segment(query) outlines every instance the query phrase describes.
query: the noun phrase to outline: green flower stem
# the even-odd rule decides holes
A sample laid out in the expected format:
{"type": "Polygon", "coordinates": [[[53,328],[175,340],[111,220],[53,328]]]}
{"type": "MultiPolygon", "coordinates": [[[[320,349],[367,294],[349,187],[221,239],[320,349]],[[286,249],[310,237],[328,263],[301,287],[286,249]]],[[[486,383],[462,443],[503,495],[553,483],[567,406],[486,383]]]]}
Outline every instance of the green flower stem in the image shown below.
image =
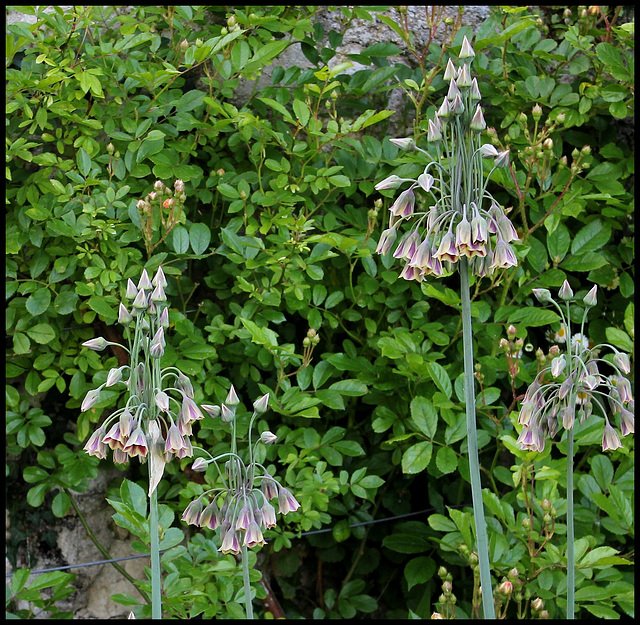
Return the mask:
{"type": "Polygon", "coordinates": [[[249,574],[248,551],[246,545],[242,545],[242,555],[241,553],[245,601],[246,613],[247,619],[254,619],[251,595],[251,588],[249,574]]]}
{"type": "Polygon", "coordinates": [[[575,619],[575,568],[574,533],[573,472],[574,450],[574,427],[567,431],[567,619],[575,619]]]}
{"type": "Polygon", "coordinates": [[[150,497],[150,528],[151,550],[150,554],[151,558],[151,576],[152,608],[152,619],[162,619],[161,588],[160,554],[159,551],[159,529],[158,514],[157,487],[152,493],[150,497]]]}
{"type": "Polygon", "coordinates": [[[474,378],[471,310],[470,303],[470,286],[468,260],[465,256],[459,259],[460,286],[462,309],[465,392],[468,454],[476,534],[484,617],[486,619],[496,619],[491,580],[487,532],[482,497],[476,423],[474,378]]]}

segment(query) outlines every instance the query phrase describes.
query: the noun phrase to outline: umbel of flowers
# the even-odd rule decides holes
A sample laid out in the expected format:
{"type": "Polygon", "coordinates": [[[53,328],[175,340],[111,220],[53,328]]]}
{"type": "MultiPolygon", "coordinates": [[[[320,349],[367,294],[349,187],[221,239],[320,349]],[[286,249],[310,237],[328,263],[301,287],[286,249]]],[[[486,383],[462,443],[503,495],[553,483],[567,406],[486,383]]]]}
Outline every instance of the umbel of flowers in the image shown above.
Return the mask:
{"type": "Polygon", "coordinates": [[[566,302],[566,315],[547,289],[533,289],[533,293],[541,303],[551,303],[559,310],[562,320],[562,332],[556,336],[561,336],[566,346],[565,353],[558,353],[547,367],[540,371],[526,392],[517,421],[524,427],[517,441],[521,448],[540,452],[544,450],[547,434],[553,439],[560,426],[571,431],[577,418],[581,424],[596,411],[604,417],[604,426],[602,444],[603,450],[615,450],[623,445],[614,426],[618,424],[623,437],[634,432],[634,402],[629,381],[625,376],[631,370],[629,356],[608,344],[601,344],[591,347],[584,333],[584,326],[588,310],[597,304],[597,286],[593,287],[583,299],[584,311],[580,331],[572,335],[571,324],[570,303],[574,296],[569,283],[565,281],[558,294],[559,299],[566,302]],[[613,354],[607,360],[601,355],[604,349],[613,354]]]}
{"type": "Polygon", "coordinates": [[[483,159],[488,160],[492,166],[489,176],[495,168],[508,166],[509,151],[499,152],[491,143],[483,143],[481,137],[486,125],[480,103],[481,95],[476,78],[471,78],[469,63],[476,54],[465,36],[459,56],[461,62],[458,67],[449,58],[444,75],[449,84],[448,92],[433,119],[428,121],[427,150],[418,147],[412,138],[391,139],[392,143],[404,150],[425,154],[429,161],[417,180],[391,175],[376,185],[376,190],[397,189],[410,182],[390,207],[389,227],[382,233],[376,252],[385,254],[394,248],[393,256],[406,262],[400,277],[421,282],[427,275],[442,276],[451,273],[461,257],[468,257],[471,272],[481,277],[492,273],[495,269],[516,266],[517,262],[511,243],[518,240],[518,235],[504,210],[487,189],[488,176],[483,176],[483,159]],[[426,193],[430,199],[421,210],[416,201],[416,191],[426,193]]]}
{"type": "Polygon", "coordinates": [[[220,529],[221,543],[219,552],[237,554],[245,548],[265,545],[263,530],[276,527],[276,509],[271,502],[277,499],[278,513],[285,514],[299,509],[299,504],[291,492],[280,484],[256,459],[257,445],[270,445],[276,441],[276,436],[266,429],[252,444],[252,431],[256,417],[266,412],[268,407],[269,393],[253,402],[253,411],[248,428],[248,452],[246,463],[237,452],[236,429],[236,409],[240,402],[232,385],[226,400],[220,406],[202,405],[203,409],[213,418],[220,418],[223,422],[231,424],[232,438],[231,451],[214,457],[204,449],[194,448],[209,458],[197,457],[192,466],[193,470],[204,471],[209,464],[214,464],[222,486],[209,489],[188,505],[181,519],[186,523],[215,530],[220,529]]]}
{"type": "Polygon", "coordinates": [[[100,352],[110,345],[120,345],[129,355],[129,364],[111,369],[105,382],[96,389],[88,391],[80,409],[85,412],[99,400],[101,390],[119,383],[127,385],[127,393],[125,405],[112,413],[90,437],[84,448],[88,454],[104,459],[111,449],[115,463],[125,463],[131,458],[138,457],[141,462],[150,461],[149,496],[154,491],[163,474],[165,465],[173,458],[190,457],[194,454],[190,440],[193,422],[205,418],[195,401],[193,387],[188,377],[175,367],[160,368],[166,344],[165,333],[169,326],[168,307],[164,290],[167,284],[163,270],[160,266],[151,281],[145,269],[137,285],[129,278],[124,303],[120,303],[118,321],[123,327],[128,346],[121,345],[100,337],[84,342],[83,346],[100,352]]]}

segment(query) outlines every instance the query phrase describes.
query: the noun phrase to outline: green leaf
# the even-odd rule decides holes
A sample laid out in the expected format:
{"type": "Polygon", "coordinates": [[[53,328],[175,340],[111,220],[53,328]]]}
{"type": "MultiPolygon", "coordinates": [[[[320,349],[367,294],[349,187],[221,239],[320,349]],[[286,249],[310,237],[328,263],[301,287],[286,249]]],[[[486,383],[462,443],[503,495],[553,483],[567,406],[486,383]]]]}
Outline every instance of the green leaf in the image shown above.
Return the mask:
{"type": "Polygon", "coordinates": [[[386,548],[399,553],[409,554],[425,552],[433,547],[426,538],[413,532],[395,532],[384,538],[382,544],[386,548]]]}
{"type": "Polygon", "coordinates": [[[551,310],[537,308],[535,307],[526,307],[518,309],[508,317],[508,322],[512,324],[520,323],[527,327],[535,327],[547,325],[560,321],[558,314],[551,310]]]}
{"type": "Polygon", "coordinates": [[[172,243],[174,251],[179,254],[186,254],[189,248],[190,242],[189,233],[185,227],[181,226],[178,226],[173,229],[172,243]]]}
{"type": "Polygon", "coordinates": [[[42,323],[44,324],[38,324],[27,330],[28,336],[35,341],[40,344],[46,344],[50,342],[56,338],[56,334],[53,328],[50,325],[42,323]]]}
{"type": "Polygon", "coordinates": [[[570,256],[564,260],[560,266],[565,271],[580,271],[585,272],[600,268],[608,263],[607,259],[597,252],[591,252],[583,255],[575,256],[570,256]]]}
{"type": "Polygon", "coordinates": [[[200,255],[204,254],[207,250],[211,239],[211,233],[208,226],[203,223],[193,223],[189,230],[189,238],[191,246],[195,254],[200,255]]]}
{"type": "Polygon", "coordinates": [[[25,334],[17,332],[13,336],[13,348],[15,354],[23,354],[28,353],[31,344],[29,338],[25,334]]]}
{"type": "Polygon", "coordinates": [[[329,390],[338,391],[340,394],[348,396],[361,396],[366,394],[368,390],[366,384],[356,379],[344,379],[346,380],[341,380],[334,383],[329,387],[329,390]]]}
{"type": "Polygon", "coordinates": [[[452,386],[450,378],[444,368],[436,362],[428,363],[428,369],[431,376],[436,385],[445,395],[448,399],[451,398],[452,392],[452,386]]]}
{"type": "Polygon", "coordinates": [[[45,312],[49,307],[51,300],[51,291],[45,287],[40,287],[27,298],[25,306],[28,312],[33,316],[39,315],[45,312]]]}
{"type": "Polygon", "coordinates": [[[605,334],[608,341],[613,345],[626,352],[632,352],[634,348],[634,343],[627,333],[620,329],[612,327],[605,328],[605,334]]]}
{"type": "Polygon", "coordinates": [[[425,556],[420,556],[409,561],[405,567],[404,574],[409,590],[414,586],[418,584],[425,583],[431,579],[436,571],[436,565],[433,559],[425,556]]]}
{"type": "Polygon", "coordinates": [[[107,303],[104,298],[97,296],[93,296],[89,298],[88,303],[89,307],[97,313],[108,321],[115,321],[118,317],[116,310],[107,303]]]}
{"type": "Polygon", "coordinates": [[[456,526],[454,522],[449,518],[441,514],[436,514],[429,515],[428,523],[431,528],[437,531],[442,532],[448,533],[456,531],[456,526]]]}
{"type": "Polygon", "coordinates": [[[411,446],[403,454],[401,463],[403,473],[408,474],[414,474],[423,471],[429,464],[432,454],[433,444],[429,441],[422,441],[411,446]]]}
{"type": "Polygon", "coordinates": [[[91,170],[91,159],[87,152],[83,148],[79,148],[76,157],[76,161],[78,168],[79,172],[86,178],[89,174],[91,170]]]}
{"type": "Polygon", "coordinates": [[[412,420],[422,433],[429,438],[434,438],[437,427],[437,413],[431,402],[423,396],[418,396],[413,398],[410,405],[410,412],[412,420]]]}
{"type": "Polygon", "coordinates": [[[444,474],[448,474],[456,471],[458,465],[457,456],[454,450],[449,447],[441,447],[436,454],[436,467],[444,474]]]}
{"type": "Polygon", "coordinates": [[[70,498],[65,491],[59,491],[54,498],[52,502],[52,508],[53,514],[57,517],[61,518],[65,516],[71,504],[70,498]]]}
{"type": "Polygon", "coordinates": [[[582,255],[599,249],[607,243],[611,235],[611,226],[607,223],[602,223],[599,219],[595,219],[578,231],[575,235],[571,244],[571,252],[573,256],[582,255]]]}
{"type": "Polygon", "coordinates": [[[309,121],[310,115],[310,111],[306,103],[300,100],[296,99],[293,102],[293,110],[295,115],[299,122],[302,127],[306,127],[309,121]]]}

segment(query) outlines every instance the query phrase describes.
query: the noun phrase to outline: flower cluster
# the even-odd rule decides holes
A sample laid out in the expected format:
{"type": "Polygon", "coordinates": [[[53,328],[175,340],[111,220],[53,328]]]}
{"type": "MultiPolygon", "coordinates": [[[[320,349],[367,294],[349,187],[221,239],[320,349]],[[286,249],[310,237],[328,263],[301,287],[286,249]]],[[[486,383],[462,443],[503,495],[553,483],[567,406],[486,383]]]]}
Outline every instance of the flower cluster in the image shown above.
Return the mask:
{"type": "Polygon", "coordinates": [[[248,444],[249,456],[246,464],[236,451],[236,410],[239,400],[232,385],[228,395],[222,406],[202,405],[203,409],[212,417],[220,416],[222,421],[231,424],[232,434],[232,447],[230,452],[213,457],[204,450],[196,447],[210,458],[197,457],[192,466],[193,470],[204,471],[210,463],[215,465],[222,486],[210,489],[188,504],[181,519],[189,524],[220,530],[221,544],[219,552],[238,554],[243,547],[261,546],[265,544],[262,530],[276,527],[276,510],[270,501],[277,498],[279,514],[285,514],[296,511],[300,505],[290,491],[279,484],[256,459],[257,444],[270,445],[276,441],[276,436],[268,430],[263,432],[252,447],[252,428],[256,417],[267,410],[269,393],[254,402],[248,433],[248,444]],[[223,460],[223,470],[218,463],[223,460]]]}
{"type": "Polygon", "coordinates": [[[143,236],[147,252],[150,253],[160,242],[164,240],[174,227],[184,221],[183,207],[186,199],[184,180],[176,179],[173,190],[158,179],[154,184],[154,189],[136,203],[136,207],[139,211],[143,236]],[[158,221],[163,226],[164,234],[159,239],[153,235],[159,226],[158,221]]]}
{"type": "Polygon", "coordinates": [[[525,394],[518,420],[524,427],[517,441],[522,449],[544,451],[546,434],[554,438],[560,424],[566,429],[573,429],[576,417],[582,423],[592,415],[595,404],[604,418],[605,422],[602,444],[603,450],[613,450],[622,446],[619,435],[609,419],[618,416],[622,437],[634,432],[634,403],[630,382],[625,376],[631,369],[629,356],[608,344],[590,346],[584,332],[584,327],[587,311],[597,303],[597,286],[593,287],[583,299],[584,311],[580,332],[571,336],[570,300],[574,297],[569,284],[566,280],[558,293],[559,298],[566,302],[566,315],[547,289],[534,289],[533,293],[540,302],[553,304],[560,312],[562,319],[563,336],[566,349],[563,354],[558,348],[549,365],[540,371],[525,394]],[[603,347],[613,351],[613,356],[606,359],[599,356],[603,347]]]}
{"type": "Polygon", "coordinates": [[[137,286],[132,280],[128,280],[125,298],[130,304],[120,303],[118,321],[124,328],[124,333],[128,341],[128,348],[100,337],[84,342],[83,346],[100,352],[110,345],[117,345],[129,353],[129,364],[111,369],[102,385],[88,392],[81,406],[82,411],[88,410],[99,401],[101,390],[124,382],[128,391],[125,406],[113,412],[90,437],[84,448],[87,453],[103,460],[112,449],[114,463],[124,463],[136,456],[143,462],[150,458],[150,495],[163,474],[165,464],[174,457],[181,458],[194,455],[190,439],[193,421],[204,419],[204,415],[194,400],[194,391],[190,379],[175,367],[160,368],[160,362],[166,346],[165,332],[169,326],[169,316],[164,289],[167,284],[163,269],[159,267],[152,281],[144,269],[137,286]]]}
{"type": "Polygon", "coordinates": [[[495,168],[508,166],[509,151],[500,152],[490,143],[481,143],[481,133],[487,128],[479,101],[481,97],[476,78],[471,78],[468,60],[476,55],[465,36],[459,57],[463,64],[457,68],[449,58],[444,75],[449,82],[449,90],[433,120],[428,121],[427,141],[431,152],[418,148],[412,138],[391,139],[392,143],[404,150],[420,152],[431,159],[416,180],[392,175],[375,185],[377,190],[397,189],[408,181],[410,186],[402,191],[390,208],[389,228],[382,233],[376,251],[384,255],[394,248],[393,257],[406,261],[400,277],[421,282],[426,275],[441,276],[452,272],[459,258],[467,257],[474,275],[486,276],[498,268],[507,268],[518,264],[511,243],[519,240],[516,230],[502,208],[487,189],[487,180],[495,168]],[[431,196],[430,207],[424,211],[417,209],[415,190],[421,190],[431,196]],[[489,159],[493,165],[488,177],[483,177],[483,159],[489,159]],[[399,224],[414,221],[407,232],[398,239],[399,224]]]}

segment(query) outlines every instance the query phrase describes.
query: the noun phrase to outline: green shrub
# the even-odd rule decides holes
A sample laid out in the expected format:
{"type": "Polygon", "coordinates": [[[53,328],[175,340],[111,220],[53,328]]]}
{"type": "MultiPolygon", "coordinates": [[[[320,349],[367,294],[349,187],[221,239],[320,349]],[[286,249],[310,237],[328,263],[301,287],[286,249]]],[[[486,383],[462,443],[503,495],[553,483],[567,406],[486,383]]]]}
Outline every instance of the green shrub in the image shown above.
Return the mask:
{"type": "MultiPolygon", "coordinates": [[[[271,393],[274,409],[265,417],[280,443],[268,449],[266,462],[284,466],[283,482],[303,505],[272,536],[260,569],[277,574],[274,588],[288,616],[430,616],[441,594],[436,572],[443,563],[453,575],[457,616],[473,614],[473,579],[464,548],[470,541],[470,500],[464,424],[459,303],[455,278],[437,284],[400,281],[393,259],[373,254],[391,201],[374,190],[374,184],[401,166],[411,176],[418,165],[389,142],[388,93],[401,86],[409,98],[400,118],[417,120],[400,134],[420,139],[444,91],[442,47],[433,42],[409,61],[394,55],[416,46],[401,21],[379,16],[402,41],[377,43],[349,58],[366,68],[351,73],[343,63],[328,65],[355,18],[370,20],[374,10],[341,8],[341,31],[323,32],[315,7],[142,7],[123,11],[107,6],[36,12],[37,26],[9,25],[7,85],[7,474],[33,507],[49,506],[61,518],[71,505],[63,490],[84,491],[101,466],[81,448],[104,410],[119,401],[116,391],[82,415],[78,409],[87,390],[101,383],[122,354],[105,359],[80,348],[81,341],[111,332],[127,278],[164,266],[172,327],[163,365],[175,364],[192,378],[198,402],[220,403],[233,382],[241,398],[271,393]],[[158,206],[148,215],[136,207],[159,179],[170,187],[177,178],[185,181],[187,201],[180,217],[158,206]],[[297,41],[311,68],[280,66],[279,56],[297,41]],[[353,526],[429,508],[430,516],[353,526]],[[297,531],[332,530],[296,538],[297,531]]],[[[450,31],[454,51],[466,35],[473,39],[487,122],[498,131],[486,136],[511,152],[511,167],[495,173],[500,203],[509,208],[521,238],[518,270],[475,282],[472,306],[478,366],[480,446],[494,576],[498,581],[517,565],[523,582],[521,611],[540,596],[551,616],[563,615],[564,487],[561,454],[532,455],[514,446],[518,400],[537,371],[536,349],[548,353],[548,337],[560,329],[556,318],[532,302],[532,288],[558,288],[567,278],[578,295],[597,283],[603,293],[589,326],[589,339],[633,352],[633,147],[627,133],[633,113],[633,21],[592,14],[563,16],[546,7],[538,18],[527,8],[496,7],[474,35],[469,28],[450,31]],[[545,497],[558,515],[548,540],[541,524],[545,497]],[[513,348],[506,353],[499,346],[509,324],[516,326],[513,348]]],[[[631,580],[633,441],[606,458],[598,451],[597,427],[577,431],[576,533],[582,554],[577,599],[581,607],[599,617],[633,613],[631,580]]],[[[188,461],[170,465],[158,491],[163,504],[176,511],[201,490],[188,476],[188,461]]],[[[189,568],[183,554],[165,565],[179,585],[190,578],[195,593],[211,588],[211,579],[189,568]]],[[[225,448],[229,431],[209,426],[194,433],[206,449],[225,448]]],[[[214,534],[192,540],[186,549],[208,555],[214,534]]],[[[240,405],[240,429],[251,414],[240,405]]]]}

